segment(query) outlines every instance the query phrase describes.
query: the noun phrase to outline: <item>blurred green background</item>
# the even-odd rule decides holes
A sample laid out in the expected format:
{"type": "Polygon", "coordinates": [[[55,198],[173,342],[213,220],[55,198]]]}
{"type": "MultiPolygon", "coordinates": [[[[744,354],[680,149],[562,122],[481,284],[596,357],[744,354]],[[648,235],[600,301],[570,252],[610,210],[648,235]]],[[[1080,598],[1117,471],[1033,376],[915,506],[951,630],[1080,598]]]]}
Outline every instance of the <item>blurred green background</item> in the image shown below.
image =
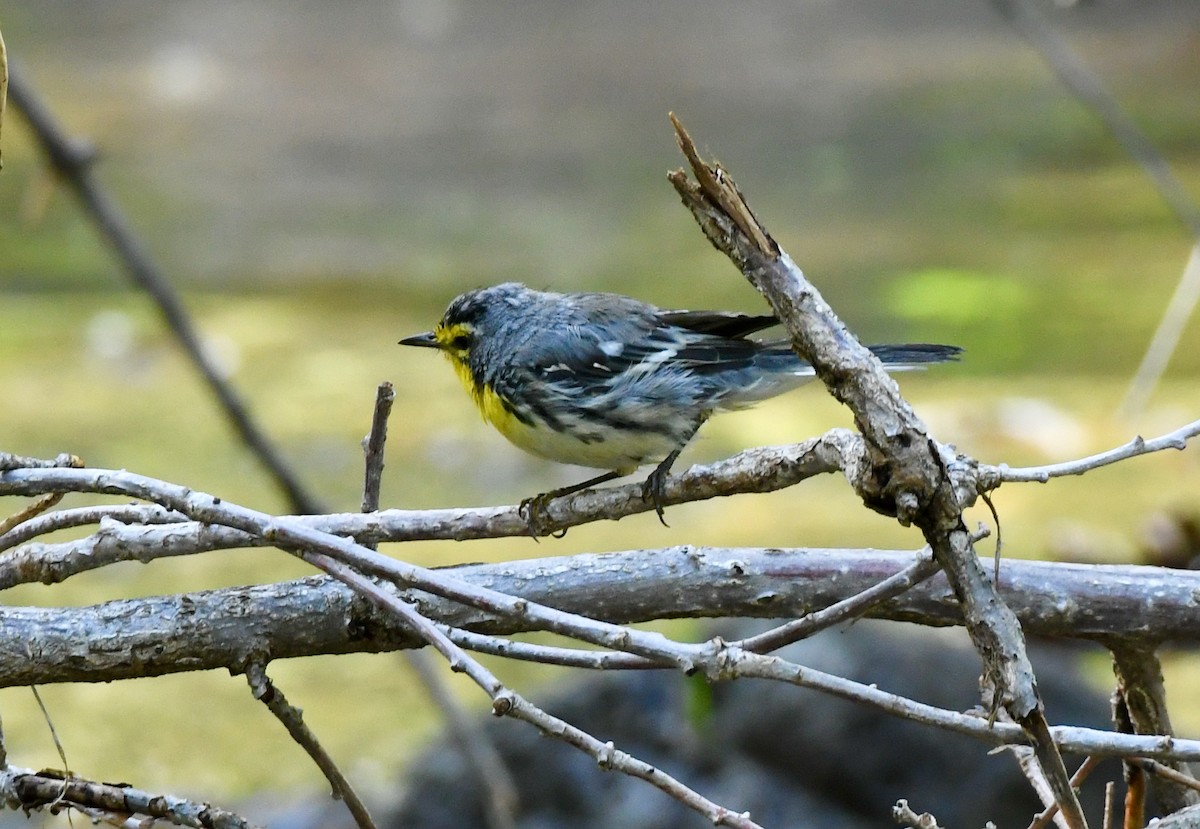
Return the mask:
{"type": "MultiPolygon", "coordinates": [[[[664,306],[761,311],[761,299],[703,238],[663,175],[681,163],[665,113],[676,111],[702,149],[729,167],[760,217],[863,340],[952,342],[967,348],[964,363],[902,378],[903,388],[936,436],[987,462],[1023,465],[1070,458],[1180,426],[1200,412],[1200,332],[1191,325],[1164,381],[1136,419],[1114,414],[1185,263],[1191,241],[1136,165],[985,2],[560,3],[409,0],[353,3],[0,2],[0,19],[11,56],[66,127],[100,149],[97,173],[176,286],[221,364],[311,489],[336,510],[358,509],[362,450],[377,382],[397,385],[382,502],[404,508],[509,503],[581,475],[522,455],[480,422],[442,359],[394,345],[400,337],[428,329],[457,292],[513,278],[541,288],[618,290],[664,306]]],[[[21,118],[9,110],[0,194],[0,449],[38,457],[73,451],[95,466],[126,467],[274,512],[286,505],[228,428],[146,298],[132,288],[68,193],[53,186],[21,118]]],[[[42,690],[77,773],[221,802],[262,790],[325,790],[316,771],[236,678],[215,673],[42,690]]],[[[860,508],[839,477],[780,492],[670,509],[666,530],[650,515],[572,530],[564,540],[416,544],[387,551],[423,565],[682,544],[917,547],[919,536],[860,508]]],[[[1164,153],[1189,191],[1200,197],[1200,6],[1189,2],[1104,1],[1043,10],[1164,153]]],[[[998,491],[1006,555],[1135,562],[1157,515],[1195,511],[1200,462],[1192,451],[1145,458],[1082,478],[998,491]]],[[[438,723],[397,656],[277,662],[270,671],[353,776],[369,790],[382,792],[438,723]]],[[[8,590],[5,603],[58,605],[288,578],[306,571],[276,551],[241,551],[101,570],[57,586],[8,590]]],[[[711,460],[752,445],[800,440],[850,420],[818,387],[710,423],[681,463],[711,460]]],[[[0,699],[11,761],[32,767],[60,765],[27,689],[6,689],[0,699]]],[[[1185,730],[1200,732],[1194,665],[1171,656],[1168,684],[1185,730]]],[[[500,664],[501,675],[534,689],[545,673],[500,664]]],[[[463,687],[463,699],[482,713],[484,696],[463,687]]]]}

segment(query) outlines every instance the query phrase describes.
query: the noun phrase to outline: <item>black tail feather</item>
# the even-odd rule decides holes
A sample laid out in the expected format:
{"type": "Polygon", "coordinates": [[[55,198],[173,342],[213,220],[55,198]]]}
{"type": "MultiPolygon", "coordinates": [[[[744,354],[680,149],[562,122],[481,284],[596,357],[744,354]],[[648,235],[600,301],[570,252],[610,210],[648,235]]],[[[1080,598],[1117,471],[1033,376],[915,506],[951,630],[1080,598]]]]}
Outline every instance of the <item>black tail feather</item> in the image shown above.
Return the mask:
{"type": "Polygon", "coordinates": [[[906,364],[910,365],[940,363],[960,360],[963,351],[961,347],[938,344],[915,343],[906,344],[872,345],[867,348],[886,365],[906,364]]]}

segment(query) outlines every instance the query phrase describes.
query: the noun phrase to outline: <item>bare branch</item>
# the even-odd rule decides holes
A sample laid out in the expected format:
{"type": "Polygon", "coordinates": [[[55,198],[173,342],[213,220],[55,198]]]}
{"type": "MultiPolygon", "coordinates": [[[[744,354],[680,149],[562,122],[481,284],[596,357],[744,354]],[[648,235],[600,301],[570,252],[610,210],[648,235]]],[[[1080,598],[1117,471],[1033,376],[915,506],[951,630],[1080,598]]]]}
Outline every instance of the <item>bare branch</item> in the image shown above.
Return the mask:
{"type": "Polygon", "coordinates": [[[661,635],[599,622],[463,582],[436,571],[393,560],[345,539],[310,529],[293,520],[281,519],[172,484],[122,471],[72,477],[77,470],[18,469],[0,473],[0,493],[9,484],[22,482],[47,491],[90,491],[149,499],[207,523],[220,523],[260,536],[330,574],[391,614],[443,655],[453,670],[464,672],[492,698],[494,713],[528,721],[543,731],[592,755],[601,765],[645,780],[718,824],[750,829],[756,826],[747,815],[735,813],[709,801],[660,770],[600,741],[563,721],[546,714],[504,686],[484,666],[452,642],[440,628],[409,604],[368,577],[378,576],[506,616],[530,618],[556,632],[599,645],[663,659],[678,668],[690,671],[694,666],[684,649],[669,646],[661,635]]]}
{"type": "Polygon", "coordinates": [[[78,456],[62,453],[52,459],[44,459],[22,456],[0,451],[0,472],[12,469],[65,467],[78,468],[84,467],[84,463],[78,456]]]}
{"type": "MultiPolygon", "coordinates": [[[[1024,727],[1007,722],[990,722],[985,717],[941,709],[814,669],[793,664],[777,657],[755,654],[718,642],[716,651],[709,660],[697,659],[699,666],[716,673],[708,675],[713,679],[748,678],[768,679],[813,689],[848,700],[869,705],[892,715],[926,725],[970,736],[994,745],[1029,745],[1033,742],[1024,727]]],[[[1185,740],[1168,737],[1148,737],[1069,726],[1048,727],[1047,739],[1051,739],[1060,751],[1103,756],[1128,756],[1192,760],[1192,751],[1200,752],[1200,740],[1185,740]]]]}
{"type": "Polygon", "coordinates": [[[334,798],[343,800],[359,829],[377,829],[369,811],[354,788],[305,722],[300,710],[289,704],[285,696],[269,679],[262,664],[252,661],[246,668],[246,677],[255,698],[264,704],[284,726],[293,739],[312,759],[331,785],[334,798]]]}
{"type": "Polygon", "coordinates": [[[1011,469],[1007,465],[980,468],[980,483],[982,488],[992,489],[1004,482],[1046,482],[1052,478],[1083,474],[1089,471],[1137,456],[1170,449],[1183,450],[1190,439],[1200,435],[1200,419],[1159,437],[1147,440],[1138,435],[1127,443],[1110,450],[1076,460],[1042,466],[1011,469]]]}
{"type": "MultiPolygon", "coordinates": [[[[68,681],[98,681],[215,668],[241,670],[246,653],[259,653],[268,659],[411,648],[416,640],[327,578],[314,577],[275,584],[116,601],[80,608],[0,607],[0,687],[68,681]],[[105,649],[89,649],[90,640],[105,641],[105,649]]],[[[442,571],[460,580],[573,613],[589,613],[619,624],[678,617],[731,617],[796,618],[851,597],[903,571],[915,553],[904,551],[682,547],[459,566],[442,571]]],[[[1007,561],[1001,595],[1017,609],[1024,628],[1039,636],[1085,638],[1106,642],[1114,637],[1153,645],[1161,641],[1200,642],[1200,617],[1194,611],[1195,596],[1200,593],[1200,573],[1142,566],[1065,564],[1014,559],[1007,561]]],[[[962,625],[961,609],[941,574],[870,610],[868,616],[937,626],[962,625]]],[[[422,611],[437,622],[482,634],[507,634],[542,629],[536,619],[521,616],[505,618],[414,590],[422,611]]],[[[594,668],[645,666],[587,654],[568,664],[594,668]]],[[[501,655],[524,658],[517,652],[534,647],[512,642],[501,655]]]]}
{"type": "MultiPolygon", "coordinates": [[[[7,52],[3,37],[0,34],[0,128],[2,128],[5,116],[7,103],[8,85],[8,63],[7,52]]],[[[0,170],[3,166],[2,161],[2,149],[0,149],[0,170]]]]}
{"type": "Polygon", "coordinates": [[[364,513],[378,511],[382,473],[384,466],[384,449],[387,437],[387,424],[395,396],[392,384],[384,381],[378,387],[370,432],[364,440],[365,466],[363,496],[360,510],[364,513]]]}
{"type": "Polygon", "coordinates": [[[1066,87],[1101,119],[1112,134],[1148,175],[1165,201],[1192,236],[1200,238],[1200,210],[1153,143],[1121,107],[1119,103],[1105,88],[1100,80],[1040,16],[1027,0],[992,0],[993,7],[1036,49],[1066,87]]]}
{"type": "Polygon", "coordinates": [[[214,395],[235,432],[265,467],[297,512],[321,513],[320,505],[304,488],[281,454],[254,419],[245,403],[206,350],[177,292],[137,240],[126,218],[93,176],[91,166],[95,154],[88,145],[68,138],[49,110],[39,99],[23,73],[14,69],[8,77],[13,106],[22,112],[54,171],[71,187],[86,213],[112,248],[134,283],[146,292],[157,305],[167,326],[214,395]]]}
{"type": "Polygon", "coordinates": [[[901,595],[912,587],[937,573],[939,568],[926,547],[917,555],[917,559],[904,569],[871,587],[834,604],[773,629],[738,642],[740,646],[750,651],[761,653],[773,651],[812,635],[816,632],[862,615],[878,604],[901,595]]]}
{"type": "Polygon", "coordinates": [[[973,496],[963,497],[963,482],[954,474],[956,453],[936,443],[879,362],[850,332],[796,265],[754,217],[727,171],[700,159],[682,125],[672,116],[677,138],[697,180],[694,184],[681,169],[667,175],[711,243],[737,265],[751,284],[764,295],[790,336],[796,352],[808,361],[832,395],[849,408],[868,448],[868,475],[847,477],[868,507],[919,527],[963,606],[967,629],[984,663],[985,684],[1035,742],[1040,761],[1071,828],[1082,829],[1087,825],[1057,748],[1049,738],[1048,727],[1019,623],[987,578],[975,554],[961,513],[973,496]]]}
{"type": "Polygon", "coordinates": [[[319,554],[355,568],[360,573],[376,576],[500,615],[527,619],[550,630],[604,647],[682,660],[676,666],[689,671],[693,667],[676,652],[664,654],[661,635],[624,628],[519,599],[491,589],[475,586],[438,571],[395,560],[346,539],[315,530],[298,522],[243,507],[192,489],[124,471],[37,469],[17,469],[0,473],[0,492],[88,491],[146,499],[177,510],[200,522],[226,525],[253,534],[315,565],[319,554]]]}
{"type": "Polygon", "coordinates": [[[57,504],[64,496],[60,493],[49,493],[38,498],[34,503],[29,505],[10,516],[0,521],[0,536],[10,532],[14,528],[36,517],[57,504]]]}
{"type": "Polygon", "coordinates": [[[1130,759],[1129,761],[1153,776],[1157,776],[1175,783],[1193,792],[1200,793],[1200,782],[1193,777],[1178,771],[1171,766],[1151,760],[1130,759]]]}
{"type": "MultiPolygon", "coordinates": [[[[1097,757],[1091,756],[1086,758],[1071,778],[1071,785],[1077,789],[1102,761],[1097,757]]],[[[1044,829],[1059,812],[1057,803],[1052,803],[1031,822],[1028,829],[1044,829]]]]}
{"type": "MultiPolygon", "coordinates": [[[[221,549],[267,545],[266,539],[238,529],[206,523],[169,524],[178,514],[160,507],[141,507],[153,511],[147,523],[165,523],[160,527],[126,526],[112,522],[87,538],[54,544],[32,546],[0,558],[0,589],[31,582],[55,583],[76,574],[120,560],[149,560],[221,549]]],[[[699,465],[668,479],[662,503],[668,505],[742,493],[775,491],[811,477],[844,469],[849,476],[862,466],[862,439],[843,429],[835,429],[823,436],[797,444],[752,449],[713,464],[699,465]]],[[[352,537],[364,544],[438,539],[461,540],[528,535],[528,525],[516,506],[409,511],[403,510],[285,517],[290,520],[326,533],[352,537]]],[[[613,520],[654,509],[643,500],[641,483],[579,493],[555,500],[545,510],[544,523],[553,530],[606,519],[613,520]]],[[[57,529],[52,516],[46,516],[47,523],[25,530],[23,525],[0,539],[0,551],[27,539],[36,528],[57,529]]],[[[0,483],[0,495],[33,495],[18,485],[0,483]]],[[[6,457],[14,460],[11,469],[40,467],[0,453],[0,473],[6,457]]],[[[130,514],[115,506],[111,517],[121,522],[130,514]]],[[[91,470],[98,480],[115,472],[91,470]]],[[[97,507],[101,519],[109,514],[97,507]]]]}
{"type": "Polygon", "coordinates": [[[71,776],[70,764],[67,759],[66,752],[48,709],[45,704],[36,685],[30,685],[29,687],[48,729],[57,753],[63,765],[62,768],[65,775],[71,776]]]}
{"type": "MultiPolygon", "coordinates": [[[[1114,671],[1118,681],[1117,691],[1134,733],[1145,734],[1170,735],[1174,733],[1167,707],[1161,665],[1153,646],[1115,639],[1107,643],[1112,654],[1114,671]]],[[[1180,780],[1167,775],[1156,775],[1151,778],[1150,783],[1156,799],[1161,807],[1169,813],[1200,803],[1200,799],[1194,785],[1180,785],[1180,780]]],[[[1181,764],[1169,770],[1188,780],[1186,766],[1181,764]]]]}
{"type": "Polygon", "coordinates": [[[0,771],[0,799],[29,810],[65,804],[83,809],[99,809],[107,812],[141,814],[150,818],[164,820],[176,825],[206,829],[255,829],[255,825],[238,815],[205,803],[190,801],[169,795],[156,795],[129,786],[102,783],[79,779],[55,777],[48,773],[10,767],[0,771]]]}
{"type": "MultiPolygon", "coordinates": [[[[1000,724],[990,727],[985,721],[912,703],[874,689],[731,647],[684,646],[657,635],[594,621],[469,584],[443,572],[433,572],[381,557],[352,543],[298,526],[298,522],[274,518],[189,490],[128,473],[110,471],[97,480],[86,470],[43,470],[13,470],[0,474],[0,487],[18,484],[51,491],[89,488],[155,499],[202,520],[227,522],[265,536],[274,543],[320,550],[321,554],[299,551],[300,556],[355,585],[355,590],[402,613],[405,624],[423,631],[421,638],[438,643],[451,662],[468,670],[504,709],[515,697],[502,694],[487,673],[466,657],[437,627],[379,586],[324,555],[326,551],[346,558],[365,571],[401,581],[533,626],[540,626],[586,641],[640,654],[684,670],[703,668],[711,676],[754,676],[816,687],[827,692],[881,707],[885,710],[994,741],[1023,742],[1022,731],[1000,724]]],[[[1052,735],[1066,746],[1089,753],[1127,753],[1158,758],[1200,757],[1200,745],[1178,740],[1084,732],[1058,729],[1052,735]]],[[[150,648],[138,649],[136,675],[146,675],[155,650],[163,648],[163,638],[156,638],[150,648]]],[[[735,582],[745,576],[742,561],[727,563],[728,574],[735,582]]],[[[180,615],[190,617],[195,611],[195,596],[180,597],[185,606],[180,615]]],[[[601,751],[581,735],[570,737],[580,746],[601,751]]],[[[92,630],[80,639],[85,643],[98,632],[92,630]]]]}
{"type": "MultiPolygon", "coordinates": [[[[231,591],[213,591],[166,599],[170,604],[158,609],[151,600],[116,602],[93,609],[54,610],[55,619],[34,631],[41,648],[32,659],[0,658],[0,664],[27,673],[25,677],[9,675],[3,684],[28,683],[29,666],[48,671],[43,662],[53,653],[61,653],[56,670],[60,678],[102,680],[179,670],[238,665],[247,652],[268,653],[273,658],[310,652],[293,653],[263,637],[265,623],[276,625],[280,635],[291,635],[310,645],[307,637],[319,629],[336,641],[332,652],[414,646],[416,642],[377,615],[369,614],[349,592],[319,579],[309,579],[299,588],[295,583],[231,591]],[[88,650],[89,637],[115,647],[135,627],[142,633],[128,645],[124,668],[102,672],[90,664],[86,675],[79,675],[83,661],[63,649],[88,650]],[[170,667],[159,662],[159,649],[172,648],[183,634],[195,640],[186,659],[173,652],[170,667]],[[225,656],[221,662],[196,647],[218,635],[224,639],[225,656]],[[63,616],[87,613],[75,623],[63,624],[63,616]],[[374,641],[361,639],[369,632],[374,641]]],[[[907,701],[873,688],[716,643],[692,646],[664,642],[658,664],[674,666],[681,661],[721,674],[767,678],[811,687],[928,724],[964,733],[993,744],[1025,742],[1020,728],[997,722],[991,729],[985,719],[907,701]]],[[[1054,728],[1054,739],[1066,749],[1083,754],[1151,756],[1160,759],[1200,759],[1200,742],[1160,737],[1143,737],[1072,728],[1054,728]]],[[[750,583],[749,605],[764,589],[751,576],[755,560],[741,554],[733,559],[723,558],[725,576],[716,569],[700,568],[697,589],[710,577],[723,581],[716,591],[747,578],[750,583]]],[[[540,578],[545,593],[587,606],[594,590],[559,592],[562,559],[545,561],[540,578]]],[[[30,629],[13,623],[15,617],[51,613],[39,608],[11,608],[0,619],[0,632],[20,642],[5,642],[2,654],[14,647],[25,648],[30,629]]],[[[508,581],[509,569],[528,562],[459,568],[460,578],[470,570],[487,583],[520,592],[520,582],[508,581]]],[[[1038,572],[1015,573],[1023,565],[1052,569],[1066,566],[1012,561],[1013,583],[1045,584],[1046,578],[1038,572]]],[[[423,613],[461,620],[468,611],[425,598],[420,601],[423,613]]],[[[780,586],[797,580],[795,565],[802,557],[784,557],[776,573],[780,586]]],[[[1077,611],[1053,588],[1044,596],[1046,604],[1058,607],[1066,622],[1077,611]]],[[[603,560],[595,569],[607,573],[623,571],[622,584],[631,581],[620,557],[595,557],[603,560]]],[[[814,580],[834,584],[857,568],[845,561],[814,580]]],[[[684,551],[658,564],[670,571],[686,570],[694,555],[684,551]]],[[[957,614],[946,586],[939,588],[947,623],[957,614]]],[[[481,629],[527,624],[527,619],[481,623],[481,629]]],[[[644,595],[689,594],[687,589],[667,591],[656,585],[644,595]]],[[[631,569],[645,554],[628,554],[623,560],[631,569]]],[[[89,649],[96,663],[109,656],[89,649]]],[[[778,558],[774,552],[760,552],[768,561],[778,558]]],[[[1184,592],[1192,596],[1195,583],[1184,592]]],[[[903,558],[892,565],[900,570],[903,558]]],[[[929,583],[913,589],[923,592],[929,583]]],[[[1125,568],[1148,571],[1156,568],[1125,568]]]]}
{"type": "Polygon", "coordinates": [[[591,670],[642,670],[672,667],[668,664],[645,657],[620,652],[544,645],[526,642],[444,626],[444,631],[451,641],[470,651],[523,661],[591,670]]]}
{"type": "Polygon", "coordinates": [[[1126,794],[1124,804],[1124,829],[1139,829],[1145,825],[1146,774],[1137,766],[1129,764],[1125,766],[1126,788],[1126,794]]]}
{"type": "MultiPolygon", "coordinates": [[[[466,713],[443,681],[430,656],[420,650],[415,649],[404,653],[409,665],[431,700],[441,713],[457,746],[485,789],[485,815],[489,829],[514,829],[515,813],[518,804],[516,788],[491,740],[477,728],[472,726],[466,713]]],[[[364,483],[361,509],[365,514],[378,510],[389,418],[395,396],[393,386],[385,381],[378,386],[370,431],[363,442],[365,461],[364,483]]],[[[460,643],[444,628],[439,627],[456,644],[460,643]]],[[[365,543],[368,548],[375,549],[374,543],[365,543]]]]}
{"type": "MultiPolygon", "coordinates": [[[[0,553],[40,536],[61,530],[113,521],[128,525],[136,525],[139,529],[155,524],[187,522],[186,516],[155,505],[130,504],[126,505],[98,505],[59,510],[45,515],[27,518],[0,535],[0,553]]],[[[4,557],[0,570],[12,565],[18,556],[4,557]]],[[[48,583],[59,582],[61,578],[46,580],[34,577],[32,580],[48,583]]],[[[52,568],[51,555],[39,560],[52,568]]],[[[57,545],[39,545],[38,550],[49,550],[57,545]]],[[[95,566],[103,566],[114,562],[102,560],[95,566]]],[[[70,545],[60,545],[65,548],[70,545]]]]}

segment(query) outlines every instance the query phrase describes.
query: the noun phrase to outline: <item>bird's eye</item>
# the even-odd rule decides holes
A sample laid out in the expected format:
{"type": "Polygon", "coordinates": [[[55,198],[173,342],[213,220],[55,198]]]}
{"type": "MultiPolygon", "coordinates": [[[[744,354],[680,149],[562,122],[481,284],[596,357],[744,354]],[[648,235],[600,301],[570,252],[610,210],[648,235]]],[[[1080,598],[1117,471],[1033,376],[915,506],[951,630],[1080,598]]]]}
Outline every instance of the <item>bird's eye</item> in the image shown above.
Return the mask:
{"type": "Polygon", "coordinates": [[[459,334],[452,339],[451,342],[452,347],[459,350],[467,350],[471,343],[471,337],[467,334],[459,334]]]}

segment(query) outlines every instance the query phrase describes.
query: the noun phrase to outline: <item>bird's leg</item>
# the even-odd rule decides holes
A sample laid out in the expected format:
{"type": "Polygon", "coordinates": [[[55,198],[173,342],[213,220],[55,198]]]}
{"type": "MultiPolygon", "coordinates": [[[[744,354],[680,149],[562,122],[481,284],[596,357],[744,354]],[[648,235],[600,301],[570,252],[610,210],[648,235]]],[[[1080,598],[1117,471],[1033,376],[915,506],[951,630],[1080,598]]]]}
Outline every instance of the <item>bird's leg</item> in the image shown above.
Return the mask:
{"type": "Polygon", "coordinates": [[[652,471],[643,484],[642,491],[642,500],[653,505],[656,513],[663,526],[669,526],[665,520],[662,502],[665,492],[665,480],[673,464],[680,454],[682,448],[673,451],[652,471]]]}
{"type": "MultiPolygon", "coordinates": [[[[545,528],[542,525],[544,514],[550,502],[557,498],[572,494],[618,478],[623,477],[627,474],[616,471],[610,471],[577,484],[556,489],[524,499],[519,506],[518,513],[526,522],[531,536],[536,540],[545,528]]],[[[567,531],[563,528],[560,535],[555,536],[561,538],[567,531]]]]}
{"type": "Polygon", "coordinates": [[[712,412],[701,412],[684,440],[652,471],[643,484],[642,493],[642,500],[652,504],[659,519],[663,526],[669,526],[665,520],[662,500],[665,494],[665,480],[673,464],[690,441],[712,412]]]}

